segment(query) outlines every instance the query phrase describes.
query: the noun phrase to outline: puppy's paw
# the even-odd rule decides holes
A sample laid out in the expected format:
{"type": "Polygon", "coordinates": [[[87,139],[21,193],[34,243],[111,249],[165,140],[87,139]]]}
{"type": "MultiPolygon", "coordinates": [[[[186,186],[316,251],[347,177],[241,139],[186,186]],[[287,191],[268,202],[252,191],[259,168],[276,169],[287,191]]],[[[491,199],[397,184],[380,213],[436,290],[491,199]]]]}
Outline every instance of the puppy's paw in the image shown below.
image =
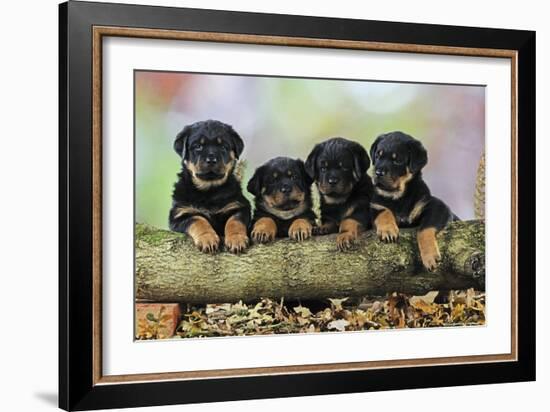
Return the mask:
{"type": "Polygon", "coordinates": [[[378,225],[376,228],[377,235],[380,240],[384,242],[392,243],[397,241],[399,236],[399,229],[397,225],[393,222],[388,222],[382,225],[378,225]]]}
{"type": "Polygon", "coordinates": [[[243,252],[247,247],[249,243],[249,239],[247,235],[243,233],[238,233],[234,234],[226,235],[224,242],[226,250],[232,253],[239,254],[243,252]]]}
{"type": "Polygon", "coordinates": [[[441,256],[439,250],[435,249],[431,249],[433,250],[425,251],[421,251],[421,259],[424,266],[428,271],[432,272],[436,270],[441,260],[441,256]]]}
{"type": "Polygon", "coordinates": [[[254,242],[259,243],[267,243],[273,241],[275,237],[275,232],[264,228],[254,228],[251,234],[254,241],[254,242]]]}
{"type": "Polygon", "coordinates": [[[302,241],[307,239],[311,237],[313,228],[310,222],[304,219],[296,219],[291,225],[288,232],[289,237],[294,240],[298,241],[302,241]]]}
{"type": "Polygon", "coordinates": [[[357,233],[355,232],[343,232],[339,234],[338,235],[336,239],[337,245],[338,250],[343,251],[350,249],[353,245],[357,238],[357,233]]]}
{"type": "Polygon", "coordinates": [[[272,219],[268,218],[261,218],[255,223],[252,231],[251,236],[254,242],[259,243],[267,243],[274,240],[277,232],[277,228],[275,223],[272,219]]]}
{"type": "Polygon", "coordinates": [[[195,243],[199,250],[205,253],[214,253],[218,251],[220,240],[219,236],[214,232],[207,232],[195,238],[195,243]]]}

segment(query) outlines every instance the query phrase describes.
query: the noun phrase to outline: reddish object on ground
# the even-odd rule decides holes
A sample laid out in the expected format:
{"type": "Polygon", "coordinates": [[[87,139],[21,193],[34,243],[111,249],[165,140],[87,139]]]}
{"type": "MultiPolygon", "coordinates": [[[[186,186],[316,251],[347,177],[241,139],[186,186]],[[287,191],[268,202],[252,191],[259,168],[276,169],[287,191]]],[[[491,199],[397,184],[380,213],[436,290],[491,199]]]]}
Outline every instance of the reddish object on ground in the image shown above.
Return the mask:
{"type": "Polygon", "coordinates": [[[136,339],[163,339],[172,337],[179,323],[180,315],[180,308],[178,303],[136,303],[136,339]]]}

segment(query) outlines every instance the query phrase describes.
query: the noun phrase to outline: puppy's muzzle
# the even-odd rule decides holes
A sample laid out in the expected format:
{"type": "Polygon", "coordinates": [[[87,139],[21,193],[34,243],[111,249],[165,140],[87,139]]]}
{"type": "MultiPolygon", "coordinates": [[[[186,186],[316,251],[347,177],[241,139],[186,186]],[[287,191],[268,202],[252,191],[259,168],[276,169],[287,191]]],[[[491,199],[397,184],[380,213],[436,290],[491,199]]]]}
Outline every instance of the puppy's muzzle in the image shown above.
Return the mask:
{"type": "Polygon", "coordinates": [[[374,184],[382,189],[387,190],[394,190],[398,187],[399,183],[399,177],[392,177],[387,171],[383,169],[377,168],[375,171],[375,175],[373,179],[374,184]]]}
{"type": "Polygon", "coordinates": [[[286,211],[295,209],[296,208],[301,204],[301,202],[297,200],[289,199],[287,201],[286,199],[283,203],[276,206],[278,209],[286,211]]]}
{"type": "Polygon", "coordinates": [[[217,164],[218,163],[218,159],[216,155],[214,154],[208,154],[205,160],[205,163],[208,165],[213,166],[217,164]]]}
{"type": "Polygon", "coordinates": [[[266,197],[270,206],[280,210],[292,210],[298,207],[304,200],[304,193],[300,190],[295,187],[290,186],[292,185],[283,184],[274,195],[266,197]]]}
{"type": "Polygon", "coordinates": [[[282,193],[286,196],[287,196],[291,193],[292,189],[293,188],[289,185],[284,184],[284,185],[281,186],[280,191],[282,193]]]}
{"type": "Polygon", "coordinates": [[[347,185],[342,181],[337,178],[330,178],[325,182],[318,185],[319,190],[323,195],[330,196],[341,196],[349,194],[352,189],[352,184],[347,185]]]}
{"type": "Polygon", "coordinates": [[[214,180],[222,178],[226,175],[226,167],[221,160],[215,157],[208,157],[203,160],[199,161],[194,171],[195,176],[203,180],[214,180]]]}

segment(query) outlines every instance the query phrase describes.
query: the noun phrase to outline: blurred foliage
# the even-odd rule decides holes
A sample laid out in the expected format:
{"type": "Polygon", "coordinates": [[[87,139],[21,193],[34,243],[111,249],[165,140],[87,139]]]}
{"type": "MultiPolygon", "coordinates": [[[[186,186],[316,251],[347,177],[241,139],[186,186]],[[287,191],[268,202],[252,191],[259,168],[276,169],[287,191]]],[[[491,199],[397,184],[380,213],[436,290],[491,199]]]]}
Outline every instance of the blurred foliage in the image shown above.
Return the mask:
{"type": "Polygon", "coordinates": [[[357,81],[275,78],[247,76],[211,75],[137,71],[136,76],[135,123],[136,179],[136,220],[166,229],[172,189],[181,162],[172,148],[174,136],[187,124],[206,119],[218,119],[234,126],[245,142],[244,158],[247,164],[243,179],[245,183],[251,176],[255,168],[270,158],[283,155],[305,159],[314,144],[334,136],[341,136],[360,142],[368,149],[378,134],[394,130],[401,130],[421,140],[428,149],[430,160],[423,173],[433,193],[447,202],[461,219],[474,218],[473,201],[478,163],[484,147],[485,129],[485,88],[481,87],[357,81]]]}

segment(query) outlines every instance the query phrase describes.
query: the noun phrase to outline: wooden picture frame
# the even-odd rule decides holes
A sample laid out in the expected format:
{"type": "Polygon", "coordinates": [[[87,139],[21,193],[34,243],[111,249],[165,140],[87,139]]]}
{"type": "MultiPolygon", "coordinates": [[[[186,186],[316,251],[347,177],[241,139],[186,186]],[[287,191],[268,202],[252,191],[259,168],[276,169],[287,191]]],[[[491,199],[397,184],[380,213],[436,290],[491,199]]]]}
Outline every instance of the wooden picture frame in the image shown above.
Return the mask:
{"type": "Polygon", "coordinates": [[[79,410],[310,395],[522,381],[535,379],[535,127],[535,32],[524,31],[280,15],[98,3],[72,2],[60,4],[59,48],[60,56],[59,84],[60,88],[60,166],[59,342],[59,406],[67,410],[79,410]],[[102,40],[105,36],[338,49],[368,50],[426,54],[510,58],[512,70],[512,101],[510,119],[512,134],[511,176],[512,186],[512,214],[511,218],[512,240],[511,353],[503,354],[411,360],[399,360],[251,368],[109,376],[102,375],[101,269],[102,260],[102,182],[109,177],[102,174],[102,40]]]}

